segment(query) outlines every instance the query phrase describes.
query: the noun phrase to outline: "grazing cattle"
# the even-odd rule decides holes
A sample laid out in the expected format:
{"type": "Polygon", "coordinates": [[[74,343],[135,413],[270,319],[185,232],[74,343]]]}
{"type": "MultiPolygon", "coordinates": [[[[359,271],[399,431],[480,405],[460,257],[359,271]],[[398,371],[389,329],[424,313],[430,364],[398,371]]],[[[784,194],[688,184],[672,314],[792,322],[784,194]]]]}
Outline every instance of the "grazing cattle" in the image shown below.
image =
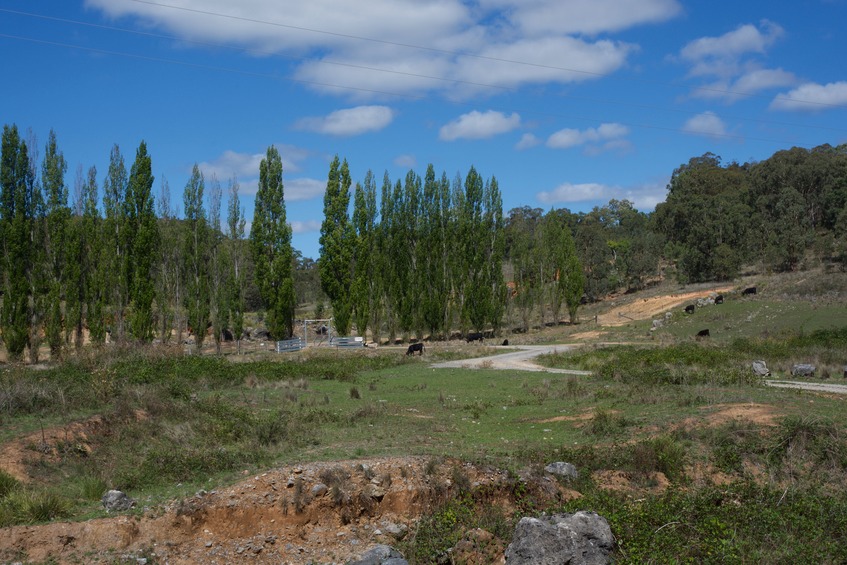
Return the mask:
{"type": "Polygon", "coordinates": [[[684,310],[686,314],[693,314],[695,310],[695,305],[691,304],[693,305],[690,305],[686,306],[684,310]]]}
{"type": "Polygon", "coordinates": [[[742,296],[753,295],[757,294],[757,287],[748,287],[743,290],[742,292],[742,296]]]}
{"type": "Polygon", "coordinates": [[[705,337],[710,337],[710,333],[709,329],[704,329],[699,331],[696,335],[696,337],[700,338],[705,337]]]}
{"type": "Polygon", "coordinates": [[[466,337],[467,344],[468,343],[472,343],[470,342],[478,341],[482,343],[484,338],[484,334],[481,332],[477,332],[473,333],[469,333],[466,337]]]}
{"type": "Polygon", "coordinates": [[[417,353],[422,356],[425,348],[423,343],[415,343],[408,346],[406,353],[407,356],[417,353]]]}
{"type": "Polygon", "coordinates": [[[720,294],[715,297],[714,302],[716,305],[719,304],[723,304],[724,300],[724,297],[720,294]]]}
{"type": "Polygon", "coordinates": [[[502,346],[508,346],[509,344],[509,340],[507,339],[505,339],[502,344],[502,346]]]}
{"type": "Polygon", "coordinates": [[[326,325],[322,325],[315,330],[318,335],[327,335],[328,331],[328,327],[326,325]]]}

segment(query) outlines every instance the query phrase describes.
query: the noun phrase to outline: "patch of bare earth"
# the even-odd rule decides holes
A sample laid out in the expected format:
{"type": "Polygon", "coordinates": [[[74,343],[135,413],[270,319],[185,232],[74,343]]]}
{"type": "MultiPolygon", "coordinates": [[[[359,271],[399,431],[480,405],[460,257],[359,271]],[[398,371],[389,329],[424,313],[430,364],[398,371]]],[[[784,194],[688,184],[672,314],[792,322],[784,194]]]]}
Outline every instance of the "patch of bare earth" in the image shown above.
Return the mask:
{"type": "MultiPolygon", "coordinates": [[[[110,562],[122,556],[154,556],[161,562],[176,564],[203,563],[228,563],[248,557],[252,563],[343,563],[379,543],[394,544],[405,535],[412,535],[419,516],[458,491],[457,476],[476,498],[508,510],[513,507],[510,497],[512,479],[505,471],[485,469],[456,461],[443,461],[436,466],[420,456],[292,465],[270,470],[235,485],[175,501],[162,508],[144,509],[142,514],[80,521],[5,528],[0,536],[0,559],[52,560],[59,563],[110,562]]],[[[534,497],[551,502],[579,496],[548,477],[538,477],[529,485],[534,497]]],[[[471,539],[465,547],[475,546],[471,539]]]]}
{"type": "Polygon", "coordinates": [[[704,290],[636,299],[621,304],[615,305],[608,311],[598,316],[597,323],[602,326],[620,326],[636,320],[652,319],[668,311],[701,298],[705,298],[714,293],[727,293],[735,287],[729,286],[722,286],[704,290]]]}

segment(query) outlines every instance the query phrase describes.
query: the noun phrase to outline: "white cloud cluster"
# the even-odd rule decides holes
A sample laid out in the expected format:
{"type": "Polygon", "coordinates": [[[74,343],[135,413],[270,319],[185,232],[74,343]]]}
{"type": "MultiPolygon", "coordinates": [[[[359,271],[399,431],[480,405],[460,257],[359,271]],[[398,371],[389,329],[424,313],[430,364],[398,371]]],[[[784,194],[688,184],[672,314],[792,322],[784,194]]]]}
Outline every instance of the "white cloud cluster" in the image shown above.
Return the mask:
{"type": "Polygon", "coordinates": [[[500,112],[494,111],[481,112],[477,111],[472,111],[441,127],[439,133],[439,139],[446,141],[453,141],[459,139],[484,139],[514,130],[520,126],[520,117],[516,112],[508,116],[500,112]]]}
{"type": "Polygon", "coordinates": [[[762,62],[755,58],[765,56],[768,49],[785,35],[784,28],[773,22],[764,19],[759,25],[745,24],[718,37],[703,37],[690,42],[681,49],[678,58],[691,65],[688,76],[702,78],[707,81],[694,91],[693,96],[700,98],[719,99],[728,102],[733,102],[747,95],[755,94],[764,91],[796,84],[798,78],[792,73],[779,68],[775,69],[763,68],[762,62]]]}
{"type": "Polygon", "coordinates": [[[291,222],[292,232],[296,234],[319,232],[321,227],[321,222],[316,220],[307,220],[305,221],[295,221],[291,222]]]}
{"type": "Polygon", "coordinates": [[[386,106],[369,105],[335,111],[326,116],[320,117],[307,117],[300,120],[295,124],[295,128],[336,136],[352,136],[382,130],[392,122],[395,114],[393,110],[386,106]]]}
{"type": "Polygon", "coordinates": [[[546,205],[580,203],[593,201],[604,203],[612,199],[623,200],[628,200],[633,203],[634,207],[642,211],[647,212],[654,210],[656,205],[665,200],[667,192],[666,188],[668,179],[662,179],[627,188],[618,186],[595,183],[583,183],[579,184],[563,183],[552,190],[537,193],[536,197],[538,201],[546,205]]]}
{"type": "Polygon", "coordinates": [[[624,150],[629,148],[629,143],[625,138],[629,133],[629,129],[624,125],[617,123],[605,123],[595,128],[590,128],[582,130],[568,128],[557,131],[550,136],[545,144],[549,147],[556,149],[566,149],[583,145],[587,146],[586,150],[590,155],[611,150],[624,150]]]}
{"type": "Polygon", "coordinates": [[[593,79],[620,69],[635,48],[632,44],[596,38],[597,34],[618,32],[638,26],[666,21],[681,13],[680,0],[398,0],[374,0],[356,5],[355,11],[343,0],[314,0],[307,2],[288,0],[181,0],[170,5],[122,0],[85,0],[86,5],[116,19],[134,18],[147,28],[157,28],[187,40],[230,45],[261,51],[260,56],[279,53],[298,59],[293,77],[310,83],[314,89],[368,100],[386,94],[421,94],[436,92],[468,96],[531,84],[555,83],[564,84],[593,79]]]}
{"type": "Polygon", "coordinates": [[[711,137],[721,137],[726,135],[727,131],[725,124],[714,112],[706,111],[695,116],[686,121],[682,129],[687,133],[698,135],[703,135],[711,137]]]}
{"type": "Polygon", "coordinates": [[[801,111],[818,111],[828,109],[834,106],[847,106],[847,80],[823,85],[812,83],[806,83],[784,94],[780,94],[772,101],[770,108],[776,110],[801,111]]]}

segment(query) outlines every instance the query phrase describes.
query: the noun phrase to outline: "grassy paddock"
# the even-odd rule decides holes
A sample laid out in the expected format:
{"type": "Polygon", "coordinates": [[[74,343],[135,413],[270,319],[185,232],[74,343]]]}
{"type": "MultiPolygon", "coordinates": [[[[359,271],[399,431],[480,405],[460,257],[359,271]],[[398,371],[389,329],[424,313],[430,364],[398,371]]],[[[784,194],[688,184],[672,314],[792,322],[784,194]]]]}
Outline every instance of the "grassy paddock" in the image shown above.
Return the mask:
{"type": "MultiPolygon", "coordinates": [[[[382,455],[447,455],[515,470],[563,460],[577,465],[581,477],[568,487],[581,491],[584,497],[557,509],[593,509],[607,516],[620,543],[620,561],[773,562],[797,560],[802,531],[815,543],[815,562],[843,562],[846,528],[847,432],[844,399],[762,387],[749,377],[749,363],[754,357],[788,363],[798,355],[835,360],[846,350],[843,329],[734,341],[724,347],[686,342],[664,348],[623,347],[590,349],[546,358],[549,364],[592,370],[594,377],[507,371],[429,368],[429,359],[407,358],[402,350],[310,353],[234,362],[214,357],[163,356],[152,352],[124,352],[71,361],[45,371],[6,367],[0,374],[0,411],[4,440],[95,413],[102,415],[111,433],[98,437],[84,450],[71,440],[58,442],[51,455],[32,444],[28,470],[35,480],[25,486],[0,474],[0,525],[36,522],[59,517],[82,519],[102,514],[97,501],[105,488],[123,488],[146,506],[235,480],[243,469],[255,471],[281,462],[324,460],[382,455]],[[770,415],[769,421],[719,417],[728,406],[759,406],[770,415]],[[602,489],[602,471],[624,472],[635,490],[622,494],[602,489]],[[670,483],[667,492],[653,493],[659,473],[670,483]]],[[[404,549],[419,563],[434,562],[462,528],[481,526],[506,539],[513,519],[468,499],[452,501],[424,520],[404,549]]],[[[513,495],[525,511],[557,510],[528,504],[517,486],[513,495]]],[[[461,350],[445,350],[433,355],[460,356],[461,350]]]]}

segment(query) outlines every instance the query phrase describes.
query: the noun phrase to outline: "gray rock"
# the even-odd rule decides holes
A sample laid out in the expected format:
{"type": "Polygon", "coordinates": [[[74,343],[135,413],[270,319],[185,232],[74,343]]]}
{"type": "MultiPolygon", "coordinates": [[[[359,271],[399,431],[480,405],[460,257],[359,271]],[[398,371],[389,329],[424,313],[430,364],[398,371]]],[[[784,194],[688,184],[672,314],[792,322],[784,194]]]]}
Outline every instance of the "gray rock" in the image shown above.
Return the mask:
{"type": "Polygon", "coordinates": [[[793,377],[815,377],[816,366],[809,364],[795,364],[792,368],[791,373],[793,377]]]}
{"type": "Polygon", "coordinates": [[[611,562],[610,554],[614,547],[614,539],[607,521],[601,516],[593,512],[580,511],[574,514],[560,514],[549,516],[543,516],[539,519],[527,517],[522,518],[516,528],[513,540],[505,552],[506,562],[510,565],[559,565],[567,563],[573,565],[604,565],[611,562]]]}
{"type": "Polygon", "coordinates": [[[316,483],[312,488],[310,492],[313,497],[316,498],[320,497],[324,495],[328,492],[328,486],[322,483],[316,483]]]}
{"type": "Polygon", "coordinates": [[[116,490],[109,490],[102,496],[101,501],[106,510],[110,512],[117,512],[129,510],[131,508],[135,505],[135,501],[130,498],[124,492],[116,490]]]}
{"type": "Polygon", "coordinates": [[[565,462],[556,462],[546,465],[545,471],[552,474],[570,479],[574,479],[578,478],[578,471],[573,464],[565,462]]]}
{"type": "Polygon", "coordinates": [[[760,360],[752,361],[752,369],[754,374],[759,377],[766,377],[770,376],[770,372],[767,367],[765,362],[760,360]]]}
{"type": "Polygon", "coordinates": [[[364,554],[357,560],[349,561],[347,565],[408,565],[408,561],[404,559],[401,553],[392,547],[382,544],[375,546],[364,554]]]}
{"type": "Polygon", "coordinates": [[[408,532],[408,528],[404,525],[400,525],[390,522],[383,522],[383,527],[386,533],[392,536],[397,540],[401,540],[405,537],[408,532]]]}

